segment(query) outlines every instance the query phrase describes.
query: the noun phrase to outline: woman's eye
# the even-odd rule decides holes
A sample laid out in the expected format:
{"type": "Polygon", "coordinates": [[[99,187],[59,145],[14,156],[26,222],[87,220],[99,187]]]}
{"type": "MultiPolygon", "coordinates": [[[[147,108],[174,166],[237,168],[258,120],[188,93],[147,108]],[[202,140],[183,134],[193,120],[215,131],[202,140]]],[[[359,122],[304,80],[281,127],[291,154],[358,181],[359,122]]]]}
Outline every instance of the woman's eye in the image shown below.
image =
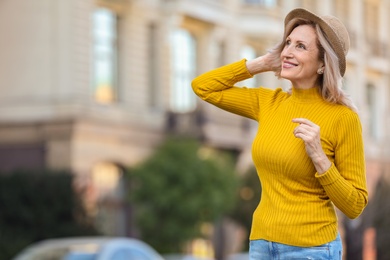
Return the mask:
{"type": "Polygon", "coordinates": [[[291,41],[290,40],[286,40],[285,43],[285,45],[290,45],[291,43],[291,41]]]}
{"type": "Polygon", "coordinates": [[[306,49],[305,45],[301,44],[298,44],[297,47],[301,49],[306,49]]]}

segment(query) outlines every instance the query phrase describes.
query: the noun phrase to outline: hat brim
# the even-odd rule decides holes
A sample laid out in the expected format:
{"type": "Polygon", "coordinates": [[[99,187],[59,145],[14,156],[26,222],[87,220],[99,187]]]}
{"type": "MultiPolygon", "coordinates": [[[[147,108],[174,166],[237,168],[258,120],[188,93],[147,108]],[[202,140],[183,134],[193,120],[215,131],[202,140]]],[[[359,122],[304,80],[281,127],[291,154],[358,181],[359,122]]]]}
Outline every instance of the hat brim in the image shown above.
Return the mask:
{"type": "Polygon", "coordinates": [[[320,27],[324,33],[329,43],[335,52],[339,60],[340,74],[344,76],[346,68],[346,59],[343,47],[337,34],[327,22],[317,15],[305,9],[301,8],[298,8],[291,11],[286,15],[284,23],[286,33],[288,23],[295,18],[300,18],[308,20],[317,23],[320,27]]]}

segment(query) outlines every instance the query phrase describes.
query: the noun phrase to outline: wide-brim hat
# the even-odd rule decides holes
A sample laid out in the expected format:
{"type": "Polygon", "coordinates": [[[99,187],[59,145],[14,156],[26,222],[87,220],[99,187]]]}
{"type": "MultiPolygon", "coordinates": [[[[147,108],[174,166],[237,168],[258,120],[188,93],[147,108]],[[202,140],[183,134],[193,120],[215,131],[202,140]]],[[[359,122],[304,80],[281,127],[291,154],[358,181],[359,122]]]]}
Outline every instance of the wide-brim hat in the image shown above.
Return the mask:
{"type": "Polygon", "coordinates": [[[350,45],[350,41],[348,32],[345,26],[340,20],[333,16],[329,15],[319,16],[305,9],[301,8],[297,8],[289,12],[285,18],[284,24],[285,28],[285,32],[292,28],[287,28],[290,21],[295,18],[300,18],[308,20],[317,23],[320,27],[325,35],[329,43],[335,52],[339,60],[340,74],[344,76],[346,68],[346,56],[348,52],[350,45]]]}

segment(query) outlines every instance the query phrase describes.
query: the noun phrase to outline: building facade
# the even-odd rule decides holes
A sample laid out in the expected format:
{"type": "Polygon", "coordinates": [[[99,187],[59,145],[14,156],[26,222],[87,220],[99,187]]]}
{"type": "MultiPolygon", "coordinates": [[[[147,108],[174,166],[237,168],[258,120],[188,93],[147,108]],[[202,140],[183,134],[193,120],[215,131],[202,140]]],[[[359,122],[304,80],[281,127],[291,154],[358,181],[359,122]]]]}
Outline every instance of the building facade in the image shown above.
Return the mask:
{"type": "MultiPolygon", "coordinates": [[[[244,169],[251,164],[251,141],[256,129],[256,123],[219,110],[197,99],[190,88],[191,81],[196,75],[216,67],[244,58],[250,59],[264,53],[281,39],[283,31],[283,18],[290,9],[302,6],[320,14],[334,14],[345,23],[350,33],[351,46],[347,59],[347,71],[345,77],[345,88],[357,105],[362,120],[366,149],[368,180],[371,195],[378,177],[389,171],[388,163],[390,158],[388,126],[389,122],[390,39],[389,22],[390,1],[383,0],[150,0],[3,0],[0,4],[0,42],[2,75],[0,79],[0,171],[9,171],[19,168],[32,168],[69,169],[76,175],[80,182],[90,186],[94,205],[104,200],[120,200],[123,191],[121,175],[124,168],[133,166],[147,158],[168,133],[192,133],[200,136],[205,143],[219,149],[235,151],[238,155],[238,169],[244,169]]],[[[113,203],[94,208],[102,230],[108,234],[123,235],[128,234],[126,213],[119,207],[110,208],[113,203]]],[[[289,87],[287,83],[276,79],[272,73],[266,73],[242,83],[249,87],[264,85],[271,88],[289,87]]]]}

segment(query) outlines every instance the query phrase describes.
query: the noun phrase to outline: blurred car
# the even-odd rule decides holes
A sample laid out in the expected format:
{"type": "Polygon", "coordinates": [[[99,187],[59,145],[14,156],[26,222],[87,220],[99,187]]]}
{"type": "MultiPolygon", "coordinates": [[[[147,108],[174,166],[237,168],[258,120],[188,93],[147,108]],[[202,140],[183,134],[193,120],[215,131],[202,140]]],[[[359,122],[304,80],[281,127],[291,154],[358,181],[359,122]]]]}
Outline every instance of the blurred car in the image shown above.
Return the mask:
{"type": "Polygon", "coordinates": [[[147,244],[139,240],[131,238],[96,237],[76,237],[74,238],[62,238],[45,240],[33,244],[27,247],[14,258],[14,260],[163,260],[163,257],[147,244]]]}
{"type": "Polygon", "coordinates": [[[249,260],[249,253],[247,252],[243,252],[239,253],[236,253],[228,256],[227,259],[228,260],[249,260]]]}
{"type": "Polygon", "coordinates": [[[215,260],[214,258],[206,257],[207,256],[201,257],[203,256],[198,256],[186,254],[166,254],[164,255],[163,255],[165,260],[215,260]]]}

